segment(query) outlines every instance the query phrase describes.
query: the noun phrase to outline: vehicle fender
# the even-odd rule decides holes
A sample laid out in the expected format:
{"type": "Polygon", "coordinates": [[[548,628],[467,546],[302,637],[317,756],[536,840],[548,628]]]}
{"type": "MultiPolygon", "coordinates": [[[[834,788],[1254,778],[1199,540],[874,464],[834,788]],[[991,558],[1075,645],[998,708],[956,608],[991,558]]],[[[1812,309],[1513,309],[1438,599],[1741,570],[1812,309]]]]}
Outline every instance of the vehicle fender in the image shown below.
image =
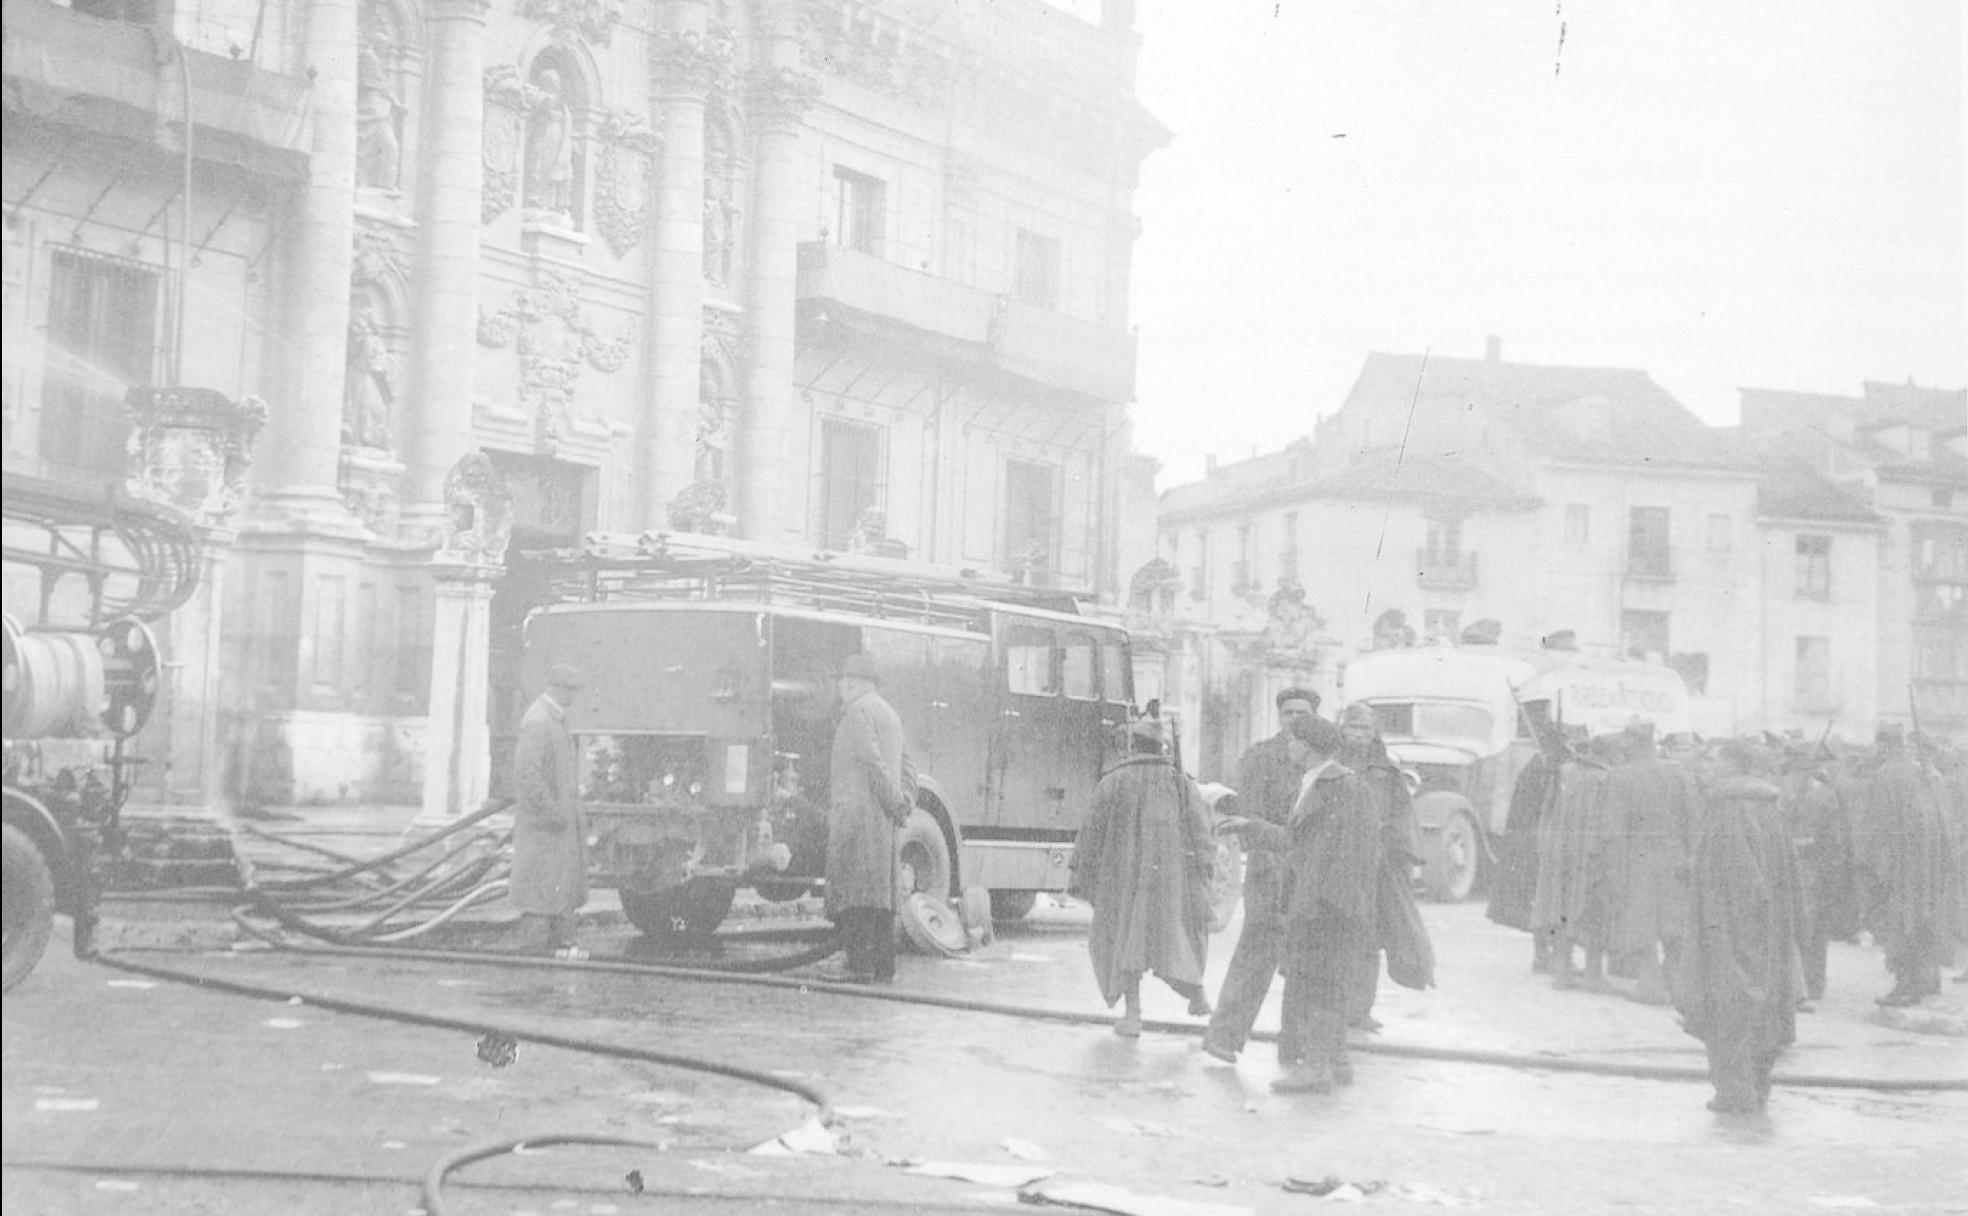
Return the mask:
{"type": "Polygon", "coordinates": [[[948,808],[949,804],[941,784],[932,774],[917,773],[918,807],[930,815],[937,823],[945,838],[951,861],[953,878],[960,885],[962,881],[961,864],[961,842],[948,808]]]}
{"type": "Polygon", "coordinates": [[[1476,814],[1473,806],[1466,796],[1458,792],[1446,790],[1430,790],[1413,798],[1413,806],[1417,822],[1423,832],[1432,833],[1439,832],[1456,813],[1465,813],[1481,827],[1481,819],[1476,814]]]}
{"type": "Polygon", "coordinates": [[[55,879],[58,898],[62,897],[68,886],[68,868],[71,851],[67,835],[57,820],[39,800],[17,787],[7,786],[0,800],[4,822],[27,834],[41,851],[55,879]]]}

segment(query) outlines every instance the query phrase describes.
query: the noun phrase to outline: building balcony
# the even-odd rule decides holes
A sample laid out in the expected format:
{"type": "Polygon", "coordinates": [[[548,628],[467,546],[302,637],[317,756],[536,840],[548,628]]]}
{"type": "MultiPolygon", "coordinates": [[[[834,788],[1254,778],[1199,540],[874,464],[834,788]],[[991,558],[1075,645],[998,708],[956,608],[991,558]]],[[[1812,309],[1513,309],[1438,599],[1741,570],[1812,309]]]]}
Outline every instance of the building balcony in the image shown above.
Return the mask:
{"type": "Polygon", "coordinates": [[[1417,583],[1421,588],[1447,590],[1465,590],[1474,588],[1477,583],[1477,554],[1469,551],[1433,552],[1418,550],[1416,554],[1417,583]]]}
{"type": "Polygon", "coordinates": [[[288,181],[306,178],[310,145],[307,81],[186,46],[182,70],[168,41],[161,47],[148,25],[91,16],[42,0],[11,0],[3,6],[5,84],[9,117],[22,113],[61,127],[176,151],[182,147],[183,73],[189,72],[195,150],[200,160],[232,164],[288,181]]]}
{"type": "Polygon", "coordinates": [[[1958,729],[1968,721],[1968,680],[1941,680],[1915,677],[1913,686],[1923,728],[1930,730],[1938,728],[1958,729]]]}
{"type": "Polygon", "coordinates": [[[1671,549],[1631,551],[1628,555],[1625,568],[1625,578],[1631,581],[1654,582],[1673,582],[1676,578],[1674,555],[1671,549]]]}
{"type": "Polygon", "coordinates": [[[803,331],[810,332],[820,324],[837,324],[887,335],[899,328],[913,333],[934,353],[1104,401],[1130,400],[1134,387],[1135,341],[1131,334],[983,291],[948,278],[892,264],[879,257],[822,241],[803,243],[799,249],[797,295],[803,331]]]}

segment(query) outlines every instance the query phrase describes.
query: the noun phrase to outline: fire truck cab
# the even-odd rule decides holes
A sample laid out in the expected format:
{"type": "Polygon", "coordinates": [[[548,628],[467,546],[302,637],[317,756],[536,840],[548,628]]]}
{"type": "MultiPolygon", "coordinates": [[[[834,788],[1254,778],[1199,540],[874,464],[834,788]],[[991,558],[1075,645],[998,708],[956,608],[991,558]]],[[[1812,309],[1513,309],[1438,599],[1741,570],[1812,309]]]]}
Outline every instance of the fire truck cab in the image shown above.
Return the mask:
{"type": "Polygon", "coordinates": [[[940,897],[984,887],[1001,919],[1024,915],[1037,892],[1065,888],[1073,843],[1103,769],[1114,757],[1133,702],[1126,631],[1084,616],[1064,593],[932,573],[895,561],[855,556],[793,554],[720,538],[650,534],[630,543],[593,537],[586,553],[567,564],[566,600],[535,611],[526,621],[520,675],[528,697],[539,690],[552,663],[575,663],[589,679],[566,718],[579,747],[594,882],[618,889],[625,913],[643,932],[706,931],[720,922],[743,885],[775,900],[795,899],[823,880],[831,740],[838,712],[834,674],[846,654],[868,653],[882,676],[881,694],[898,713],[919,781],[917,808],[899,834],[900,885],[940,897]]]}

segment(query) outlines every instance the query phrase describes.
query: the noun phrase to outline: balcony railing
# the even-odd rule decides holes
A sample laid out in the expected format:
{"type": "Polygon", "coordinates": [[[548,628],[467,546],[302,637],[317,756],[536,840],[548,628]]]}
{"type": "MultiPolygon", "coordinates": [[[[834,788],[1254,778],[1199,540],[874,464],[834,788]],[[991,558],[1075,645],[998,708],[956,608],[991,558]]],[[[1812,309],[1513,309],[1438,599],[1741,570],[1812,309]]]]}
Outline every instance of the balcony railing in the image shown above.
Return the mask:
{"type": "Polygon", "coordinates": [[[1676,578],[1673,551],[1668,549],[1634,550],[1628,553],[1625,574],[1628,579],[1647,581],[1671,581],[1676,578]]]}
{"type": "Polygon", "coordinates": [[[1477,554],[1469,551],[1433,552],[1419,549],[1416,554],[1417,582],[1423,588],[1458,590],[1474,588],[1477,582],[1477,554]]]}
{"type": "Polygon", "coordinates": [[[797,291],[806,325],[837,305],[841,322],[872,321],[907,327],[939,343],[945,355],[971,360],[1038,383],[1058,387],[1103,400],[1126,400],[1133,395],[1135,344],[1133,335],[1096,323],[1021,303],[944,277],[899,266],[872,255],[822,242],[800,245],[797,291]]]}

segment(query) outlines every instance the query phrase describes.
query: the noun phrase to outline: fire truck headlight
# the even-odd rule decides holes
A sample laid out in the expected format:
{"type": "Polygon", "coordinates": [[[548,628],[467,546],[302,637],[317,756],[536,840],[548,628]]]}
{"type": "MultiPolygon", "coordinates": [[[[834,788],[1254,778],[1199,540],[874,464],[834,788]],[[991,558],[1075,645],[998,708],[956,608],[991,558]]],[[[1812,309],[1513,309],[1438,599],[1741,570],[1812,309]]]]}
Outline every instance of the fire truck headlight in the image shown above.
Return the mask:
{"type": "Polygon", "coordinates": [[[766,858],[772,869],[778,872],[783,872],[789,868],[791,855],[791,850],[785,843],[776,842],[771,845],[766,854],[766,858]]]}

